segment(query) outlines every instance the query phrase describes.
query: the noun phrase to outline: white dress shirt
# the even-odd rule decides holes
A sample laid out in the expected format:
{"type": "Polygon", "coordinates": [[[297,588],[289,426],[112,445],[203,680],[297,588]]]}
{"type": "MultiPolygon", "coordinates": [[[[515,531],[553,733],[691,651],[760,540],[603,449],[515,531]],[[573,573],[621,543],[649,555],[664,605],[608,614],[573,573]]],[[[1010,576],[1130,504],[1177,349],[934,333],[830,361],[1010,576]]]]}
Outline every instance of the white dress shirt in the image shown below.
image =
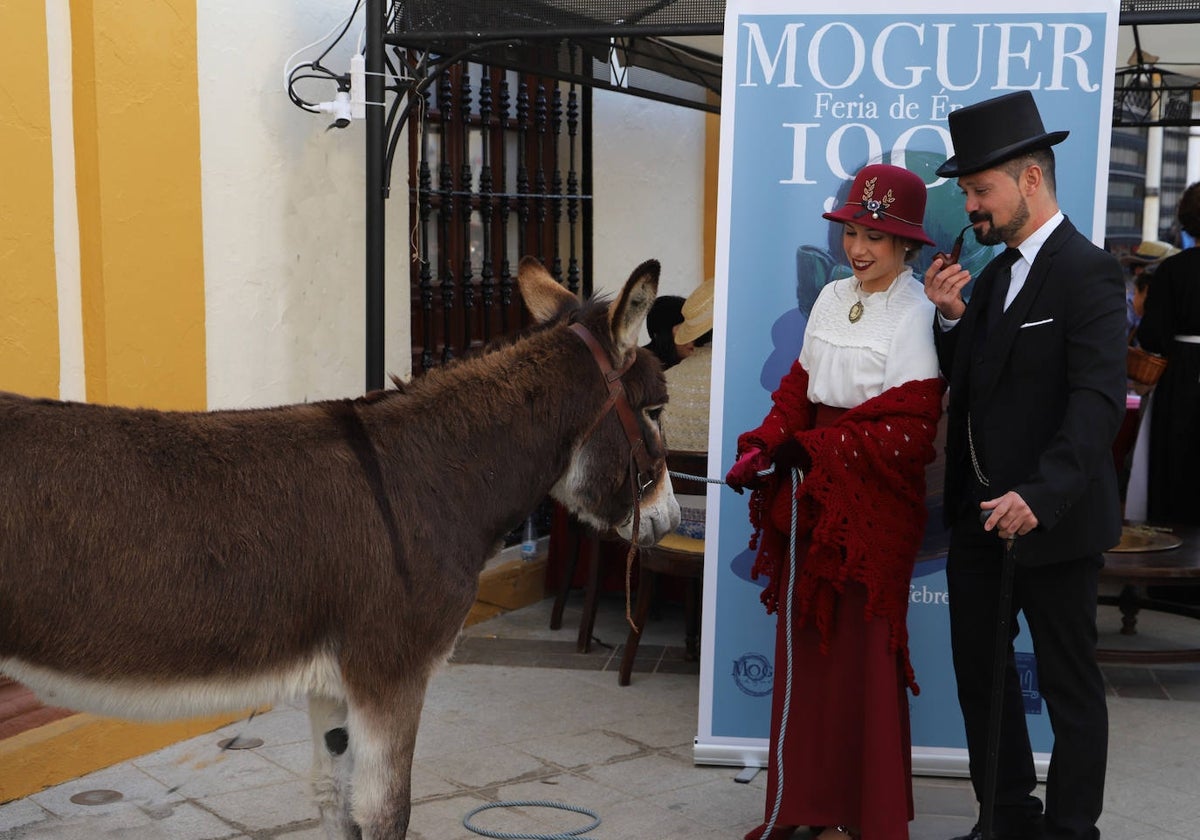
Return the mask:
{"type": "MultiPolygon", "coordinates": [[[[1059,210],[1040,227],[1031,234],[1017,247],[1021,255],[1013,264],[1011,270],[1011,278],[1004,304],[1005,311],[1023,287],[1033,263],[1041,249],[1052,233],[1065,218],[1059,210]]],[[[938,322],[943,330],[948,330],[957,324],[960,319],[947,319],[938,312],[938,322]]]]}

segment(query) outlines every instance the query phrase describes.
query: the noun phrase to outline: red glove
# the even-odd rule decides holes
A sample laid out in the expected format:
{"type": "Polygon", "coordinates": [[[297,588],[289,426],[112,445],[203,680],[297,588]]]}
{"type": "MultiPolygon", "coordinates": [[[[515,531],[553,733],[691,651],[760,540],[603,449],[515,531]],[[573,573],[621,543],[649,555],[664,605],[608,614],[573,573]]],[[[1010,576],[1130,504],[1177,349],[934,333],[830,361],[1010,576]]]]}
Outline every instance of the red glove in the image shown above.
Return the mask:
{"type": "Polygon", "coordinates": [[[738,460],[729,471],[725,479],[726,484],[741,494],[744,488],[755,489],[763,484],[764,477],[757,474],[763,471],[769,470],[772,466],[772,461],[759,447],[751,447],[739,456],[738,460]]]}

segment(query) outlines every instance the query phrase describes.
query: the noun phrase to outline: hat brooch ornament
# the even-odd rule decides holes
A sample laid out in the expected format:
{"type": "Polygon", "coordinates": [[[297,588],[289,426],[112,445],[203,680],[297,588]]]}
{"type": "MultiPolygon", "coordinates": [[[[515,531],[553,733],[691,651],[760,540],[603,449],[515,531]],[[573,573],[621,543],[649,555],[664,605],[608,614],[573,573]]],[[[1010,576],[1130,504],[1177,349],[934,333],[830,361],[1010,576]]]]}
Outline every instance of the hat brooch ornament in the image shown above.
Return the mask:
{"type": "Polygon", "coordinates": [[[885,211],[894,203],[895,198],[891,189],[880,199],[873,197],[877,180],[877,176],[866,181],[864,185],[861,203],[863,210],[855,214],[856,219],[870,212],[872,219],[878,220],[881,215],[887,215],[885,211]]]}

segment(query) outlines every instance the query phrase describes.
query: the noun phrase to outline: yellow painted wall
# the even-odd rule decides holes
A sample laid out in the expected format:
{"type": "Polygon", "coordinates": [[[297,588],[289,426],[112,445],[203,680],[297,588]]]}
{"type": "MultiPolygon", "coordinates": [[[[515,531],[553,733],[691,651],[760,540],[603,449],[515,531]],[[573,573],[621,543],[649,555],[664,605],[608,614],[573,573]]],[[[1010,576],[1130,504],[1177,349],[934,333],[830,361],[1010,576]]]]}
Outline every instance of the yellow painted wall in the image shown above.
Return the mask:
{"type": "Polygon", "coordinates": [[[206,408],[204,291],[195,0],[72,0],[73,90],[85,363],[88,401],[176,409],[206,408]]]}
{"type": "Polygon", "coordinates": [[[0,389],[53,398],[59,395],[59,351],[57,289],[54,254],[53,169],[48,84],[46,14],[43,2],[0,2],[0,33],[6,33],[0,55],[0,389]],[[20,33],[20,37],[7,37],[7,33],[20,33]]]}
{"type": "MultiPolygon", "coordinates": [[[[47,39],[67,35],[47,30],[47,4],[28,0],[0,0],[0,311],[0,389],[56,398],[60,392],[59,279],[56,275],[54,185],[75,189],[79,218],[57,222],[78,225],[81,271],[62,282],[78,283],[82,296],[85,376],[88,401],[178,409],[206,409],[205,312],[195,0],[70,0],[70,19],[74,171],[53,156],[50,88],[66,79],[52,79],[47,39]]],[[[225,724],[234,716],[142,725],[77,714],[0,742],[0,802],[225,724]]]]}

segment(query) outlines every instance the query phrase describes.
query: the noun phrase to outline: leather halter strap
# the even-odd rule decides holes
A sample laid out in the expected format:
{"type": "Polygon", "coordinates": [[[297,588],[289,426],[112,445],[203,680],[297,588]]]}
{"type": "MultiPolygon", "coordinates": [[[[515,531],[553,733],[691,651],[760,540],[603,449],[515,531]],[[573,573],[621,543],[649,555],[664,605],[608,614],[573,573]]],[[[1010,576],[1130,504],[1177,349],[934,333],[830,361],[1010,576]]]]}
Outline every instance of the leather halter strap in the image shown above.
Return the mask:
{"type": "Polygon", "coordinates": [[[622,380],[623,375],[631,368],[636,358],[636,353],[631,353],[627,362],[619,369],[614,369],[606,352],[595,337],[583,324],[577,322],[570,325],[569,329],[582,339],[588,347],[608,386],[608,396],[598,415],[584,436],[584,440],[590,437],[602,419],[615,407],[639,471],[638,490],[642,489],[652,481],[654,462],[646,448],[644,439],[628,399],[622,380]]]}
{"type": "Polygon", "coordinates": [[[582,324],[574,322],[568,328],[582,339],[590,350],[608,387],[608,396],[600,411],[583,437],[586,441],[611,409],[615,407],[630,447],[632,457],[629,464],[629,477],[634,500],[632,511],[631,539],[626,557],[625,591],[626,597],[626,620],[635,632],[640,632],[632,617],[631,582],[633,562],[637,555],[641,513],[640,504],[641,492],[654,481],[654,462],[646,448],[644,439],[630,404],[621,378],[632,366],[636,358],[636,351],[630,354],[628,359],[620,369],[613,368],[605,351],[593,334],[582,324]]]}

